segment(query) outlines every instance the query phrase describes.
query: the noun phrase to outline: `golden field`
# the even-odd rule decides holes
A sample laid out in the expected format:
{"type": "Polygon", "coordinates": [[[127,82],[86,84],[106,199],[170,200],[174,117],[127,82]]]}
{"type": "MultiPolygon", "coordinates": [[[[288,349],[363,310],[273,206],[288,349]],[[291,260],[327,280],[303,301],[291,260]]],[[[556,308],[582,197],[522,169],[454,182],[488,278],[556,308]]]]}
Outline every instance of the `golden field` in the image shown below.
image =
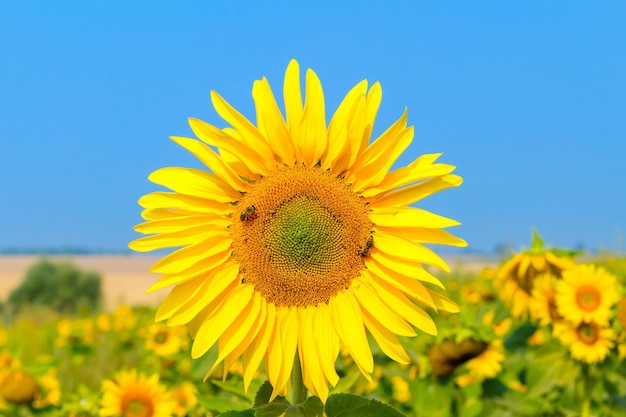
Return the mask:
{"type": "MultiPolygon", "coordinates": [[[[88,255],[60,256],[46,256],[45,258],[55,262],[69,261],[81,270],[91,271],[99,273],[102,279],[102,290],[104,297],[105,308],[110,311],[121,305],[147,305],[154,306],[164,299],[167,294],[167,289],[146,294],[146,289],[155,281],[158,276],[148,272],[150,266],[158,260],[160,256],[88,255]]],[[[38,255],[2,255],[0,259],[0,300],[5,300],[13,289],[17,287],[25,275],[29,267],[33,265],[42,257],[38,255]]]]}

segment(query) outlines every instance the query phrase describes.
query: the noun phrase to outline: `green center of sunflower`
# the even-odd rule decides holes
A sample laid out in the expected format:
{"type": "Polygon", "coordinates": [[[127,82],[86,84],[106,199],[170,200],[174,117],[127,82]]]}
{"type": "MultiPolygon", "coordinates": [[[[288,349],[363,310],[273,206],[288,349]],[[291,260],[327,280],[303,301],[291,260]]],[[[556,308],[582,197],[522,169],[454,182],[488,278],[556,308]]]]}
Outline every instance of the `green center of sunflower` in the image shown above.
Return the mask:
{"type": "Polygon", "coordinates": [[[252,284],[267,301],[278,306],[299,307],[313,306],[325,302],[340,291],[347,288],[364,267],[364,259],[373,243],[371,235],[372,223],[369,219],[367,205],[350,188],[344,181],[317,167],[311,168],[297,166],[293,168],[280,168],[252,184],[249,191],[238,203],[242,214],[235,216],[231,230],[233,237],[233,255],[240,265],[240,272],[243,284],[252,284]]]}
{"type": "Polygon", "coordinates": [[[341,221],[314,196],[298,195],[292,199],[281,204],[273,215],[274,221],[268,222],[267,233],[267,250],[272,256],[272,263],[314,274],[322,274],[330,272],[337,267],[335,260],[340,260],[343,250],[341,240],[341,221]]]}

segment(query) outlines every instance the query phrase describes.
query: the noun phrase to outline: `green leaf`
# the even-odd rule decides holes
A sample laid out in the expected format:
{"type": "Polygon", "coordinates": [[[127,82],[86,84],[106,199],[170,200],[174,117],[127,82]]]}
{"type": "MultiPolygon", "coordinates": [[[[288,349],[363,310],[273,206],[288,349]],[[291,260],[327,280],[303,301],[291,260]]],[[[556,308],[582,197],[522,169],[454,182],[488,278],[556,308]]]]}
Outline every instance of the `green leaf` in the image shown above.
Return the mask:
{"type": "Polygon", "coordinates": [[[452,378],[441,378],[433,376],[426,379],[416,379],[409,382],[413,409],[416,415],[420,416],[439,417],[447,417],[451,415],[451,399],[453,396],[452,378]]]}
{"type": "Polygon", "coordinates": [[[318,397],[313,396],[308,398],[304,403],[290,406],[286,411],[285,414],[286,417],[322,417],[324,413],[324,405],[318,397]]]}
{"type": "Polygon", "coordinates": [[[544,248],[544,242],[535,228],[534,230],[533,228],[532,233],[531,252],[534,253],[542,253],[544,248]]]}
{"type": "Polygon", "coordinates": [[[527,323],[523,324],[514,330],[506,339],[504,343],[506,350],[510,351],[514,351],[520,348],[526,348],[528,338],[537,330],[537,326],[533,324],[527,323]]]}
{"type": "Polygon", "coordinates": [[[571,384],[576,378],[580,371],[578,367],[571,361],[564,357],[563,352],[548,353],[534,359],[529,365],[527,373],[527,384],[528,388],[527,397],[536,397],[554,389],[556,387],[571,384]]]}
{"type": "Polygon", "coordinates": [[[259,389],[255,397],[254,408],[256,410],[255,417],[277,417],[281,416],[290,417],[322,417],[324,412],[324,405],[319,398],[312,396],[306,399],[303,403],[294,405],[290,404],[285,398],[280,396],[275,398],[273,402],[269,402],[273,388],[269,382],[265,382],[259,389]]]}
{"type": "Polygon", "coordinates": [[[219,417],[254,417],[255,415],[254,410],[252,409],[246,409],[248,410],[236,411],[228,411],[219,415],[219,417]]]}
{"type": "Polygon", "coordinates": [[[267,381],[258,389],[255,399],[254,405],[255,413],[255,417],[276,417],[283,416],[291,405],[284,397],[278,396],[271,403],[269,402],[273,389],[272,385],[267,381]]]}
{"type": "Polygon", "coordinates": [[[204,409],[208,410],[215,411],[219,413],[224,412],[231,410],[239,411],[247,409],[250,407],[250,404],[241,402],[237,400],[225,398],[217,396],[198,396],[198,400],[204,409]]]}
{"type": "Polygon", "coordinates": [[[403,414],[390,406],[374,400],[352,394],[333,394],[328,399],[326,405],[326,417],[403,417],[403,414]]]}

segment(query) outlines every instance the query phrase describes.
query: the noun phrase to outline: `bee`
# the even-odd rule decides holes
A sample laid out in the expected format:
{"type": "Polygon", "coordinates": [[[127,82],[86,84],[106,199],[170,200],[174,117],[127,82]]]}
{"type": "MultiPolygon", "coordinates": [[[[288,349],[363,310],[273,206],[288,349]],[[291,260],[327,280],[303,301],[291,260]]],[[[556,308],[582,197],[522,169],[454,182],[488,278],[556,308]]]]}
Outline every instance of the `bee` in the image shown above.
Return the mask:
{"type": "Polygon", "coordinates": [[[256,208],[253,204],[241,212],[240,217],[240,221],[244,222],[245,221],[250,220],[254,220],[257,216],[256,212],[256,208]]]}
{"type": "Polygon", "coordinates": [[[373,246],[374,241],[373,240],[373,236],[369,236],[363,248],[359,253],[359,254],[361,257],[367,257],[370,251],[373,246]]]}

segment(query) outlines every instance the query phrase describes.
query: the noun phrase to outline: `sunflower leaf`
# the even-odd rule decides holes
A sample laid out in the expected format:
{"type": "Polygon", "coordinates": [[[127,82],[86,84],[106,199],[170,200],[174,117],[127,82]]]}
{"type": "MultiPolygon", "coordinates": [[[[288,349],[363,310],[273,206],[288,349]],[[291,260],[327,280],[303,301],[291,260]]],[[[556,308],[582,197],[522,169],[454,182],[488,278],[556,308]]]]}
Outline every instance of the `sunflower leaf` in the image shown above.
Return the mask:
{"type": "Polygon", "coordinates": [[[248,410],[235,411],[233,410],[225,412],[226,413],[219,414],[219,417],[254,417],[255,415],[254,410],[252,409],[246,409],[248,410]]]}
{"type": "Polygon", "coordinates": [[[327,417],[403,417],[404,415],[390,406],[378,401],[352,394],[334,394],[328,397],[325,413],[327,417]]]}

